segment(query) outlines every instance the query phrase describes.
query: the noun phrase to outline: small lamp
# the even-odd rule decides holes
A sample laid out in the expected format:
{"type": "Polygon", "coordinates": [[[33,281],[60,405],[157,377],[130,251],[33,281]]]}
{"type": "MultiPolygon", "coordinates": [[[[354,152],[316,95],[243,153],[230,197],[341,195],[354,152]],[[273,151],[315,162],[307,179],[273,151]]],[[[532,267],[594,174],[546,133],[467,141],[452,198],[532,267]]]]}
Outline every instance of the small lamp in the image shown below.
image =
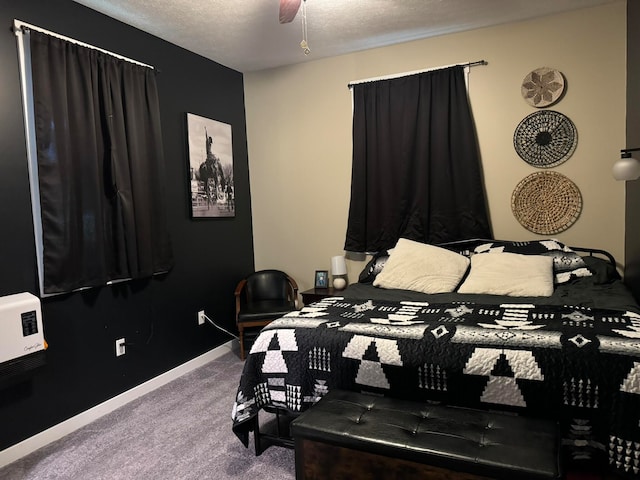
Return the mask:
{"type": "Polygon", "coordinates": [[[640,151],[640,148],[634,148],[630,149],[625,149],[621,150],[621,158],[615,162],[612,170],[614,178],[622,181],[635,180],[640,178],[640,161],[635,158],[633,158],[631,152],[640,151]]]}
{"type": "Polygon", "coordinates": [[[338,290],[342,290],[347,286],[347,282],[345,277],[347,273],[347,268],[345,258],[344,256],[335,256],[331,258],[331,267],[333,278],[333,287],[338,290]]]}

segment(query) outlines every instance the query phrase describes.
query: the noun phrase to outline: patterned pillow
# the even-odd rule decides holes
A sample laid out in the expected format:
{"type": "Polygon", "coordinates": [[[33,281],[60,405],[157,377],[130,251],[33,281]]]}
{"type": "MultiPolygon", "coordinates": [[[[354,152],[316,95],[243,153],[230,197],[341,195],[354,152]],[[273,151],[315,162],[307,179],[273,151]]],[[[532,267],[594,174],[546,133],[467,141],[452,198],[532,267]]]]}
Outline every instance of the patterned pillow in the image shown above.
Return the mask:
{"type": "Polygon", "coordinates": [[[492,252],[497,253],[503,252],[527,255],[540,255],[549,256],[553,258],[554,275],[556,284],[561,284],[569,281],[574,278],[591,276],[592,274],[583,259],[578,254],[562,243],[554,239],[539,240],[519,242],[515,241],[495,241],[483,244],[478,246],[474,249],[474,253],[488,253],[492,252]]]}
{"type": "Polygon", "coordinates": [[[450,250],[465,256],[470,257],[475,253],[474,250],[477,246],[493,242],[495,240],[489,239],[469,239],[465,240],[455,241],[435,244],[436,246],[450,250]]]}
{"type": "Polygon", "coordinates": [[[371,260],[367,264],[362,271],[359,276],[359,283],[371,284],[375,279],[377,275],[381,272],[389,256],[388,250],[384,250],[374,254],[371,260]]]}

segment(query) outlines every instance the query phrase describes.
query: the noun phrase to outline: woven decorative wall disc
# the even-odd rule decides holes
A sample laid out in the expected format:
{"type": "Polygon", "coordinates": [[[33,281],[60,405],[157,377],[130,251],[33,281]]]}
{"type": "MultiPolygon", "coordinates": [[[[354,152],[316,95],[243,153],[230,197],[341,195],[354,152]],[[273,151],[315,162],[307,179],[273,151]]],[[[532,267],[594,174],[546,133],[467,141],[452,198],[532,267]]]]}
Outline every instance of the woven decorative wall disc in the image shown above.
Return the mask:
{"type": "Polygon", "coordinates": [[[546,235],[556,234],[565,230],[575,223],[581,213],[582,205],[582,199],[581,194],[577,186],[565,176],[556,172],[537,172],[526,177],[517,185],[512,194],[511,205],[513,214],[522,226],[534,233],[546,235]]]}
{"type": "Polygon", "coordinates": [[[526,75],[522,83],[521,90],[522,95],[526,102],[535,107],[541,108],[549,106],[555,103],[561,98],[565,88],[565,81],[561,72],[557,70],[546,67],[542,67],[532,71],[526,75]]]}
{"type": "Polygon", "coordinates": [[[577,131],[575,126],[569,118],[558,112],[551,110],[541,110],[533,113],[524,118],[517,127],[514,134],[514,147],[519,156],[526,162],[533,166],[540,168],[548,168],[556,166],[568,160],[575,150],[577,145],[577,131]]]}

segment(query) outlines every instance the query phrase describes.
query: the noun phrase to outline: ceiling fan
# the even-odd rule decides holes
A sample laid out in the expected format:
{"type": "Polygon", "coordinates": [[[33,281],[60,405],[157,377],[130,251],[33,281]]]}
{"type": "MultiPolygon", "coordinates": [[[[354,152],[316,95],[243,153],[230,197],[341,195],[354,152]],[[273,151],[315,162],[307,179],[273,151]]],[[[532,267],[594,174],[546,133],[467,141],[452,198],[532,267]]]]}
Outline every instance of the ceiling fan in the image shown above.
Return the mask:
{"type": "Polygon", "coordinates": [[[281,24],[288,23],[292,22],[296,15],[300,7],[302,0],[279,0],[279,21],[281,24]]]}
{"type": "Polygon", "coordinates": [[[305,55],[309,55],[311,51],[308,44],[307,37],[306,5],[306,0],[279,0],[279,20],[281,24],[289,23],[293,21],[299,10],[302,3],[302,31],[303,37],[300,45],[305,55]]]}

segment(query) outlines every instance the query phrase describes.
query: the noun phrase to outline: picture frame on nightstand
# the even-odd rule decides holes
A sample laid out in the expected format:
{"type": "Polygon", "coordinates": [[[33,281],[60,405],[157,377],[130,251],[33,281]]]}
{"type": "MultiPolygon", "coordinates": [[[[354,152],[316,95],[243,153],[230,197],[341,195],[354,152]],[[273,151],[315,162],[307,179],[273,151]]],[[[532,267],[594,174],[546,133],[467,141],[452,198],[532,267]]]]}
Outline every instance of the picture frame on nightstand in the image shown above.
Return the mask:
{"type": "Polygon", "coordinates": [[[317,288],[328,288],[328,270],[316,270],[315,274],[315,278],[314,287],[317,288]]]}

